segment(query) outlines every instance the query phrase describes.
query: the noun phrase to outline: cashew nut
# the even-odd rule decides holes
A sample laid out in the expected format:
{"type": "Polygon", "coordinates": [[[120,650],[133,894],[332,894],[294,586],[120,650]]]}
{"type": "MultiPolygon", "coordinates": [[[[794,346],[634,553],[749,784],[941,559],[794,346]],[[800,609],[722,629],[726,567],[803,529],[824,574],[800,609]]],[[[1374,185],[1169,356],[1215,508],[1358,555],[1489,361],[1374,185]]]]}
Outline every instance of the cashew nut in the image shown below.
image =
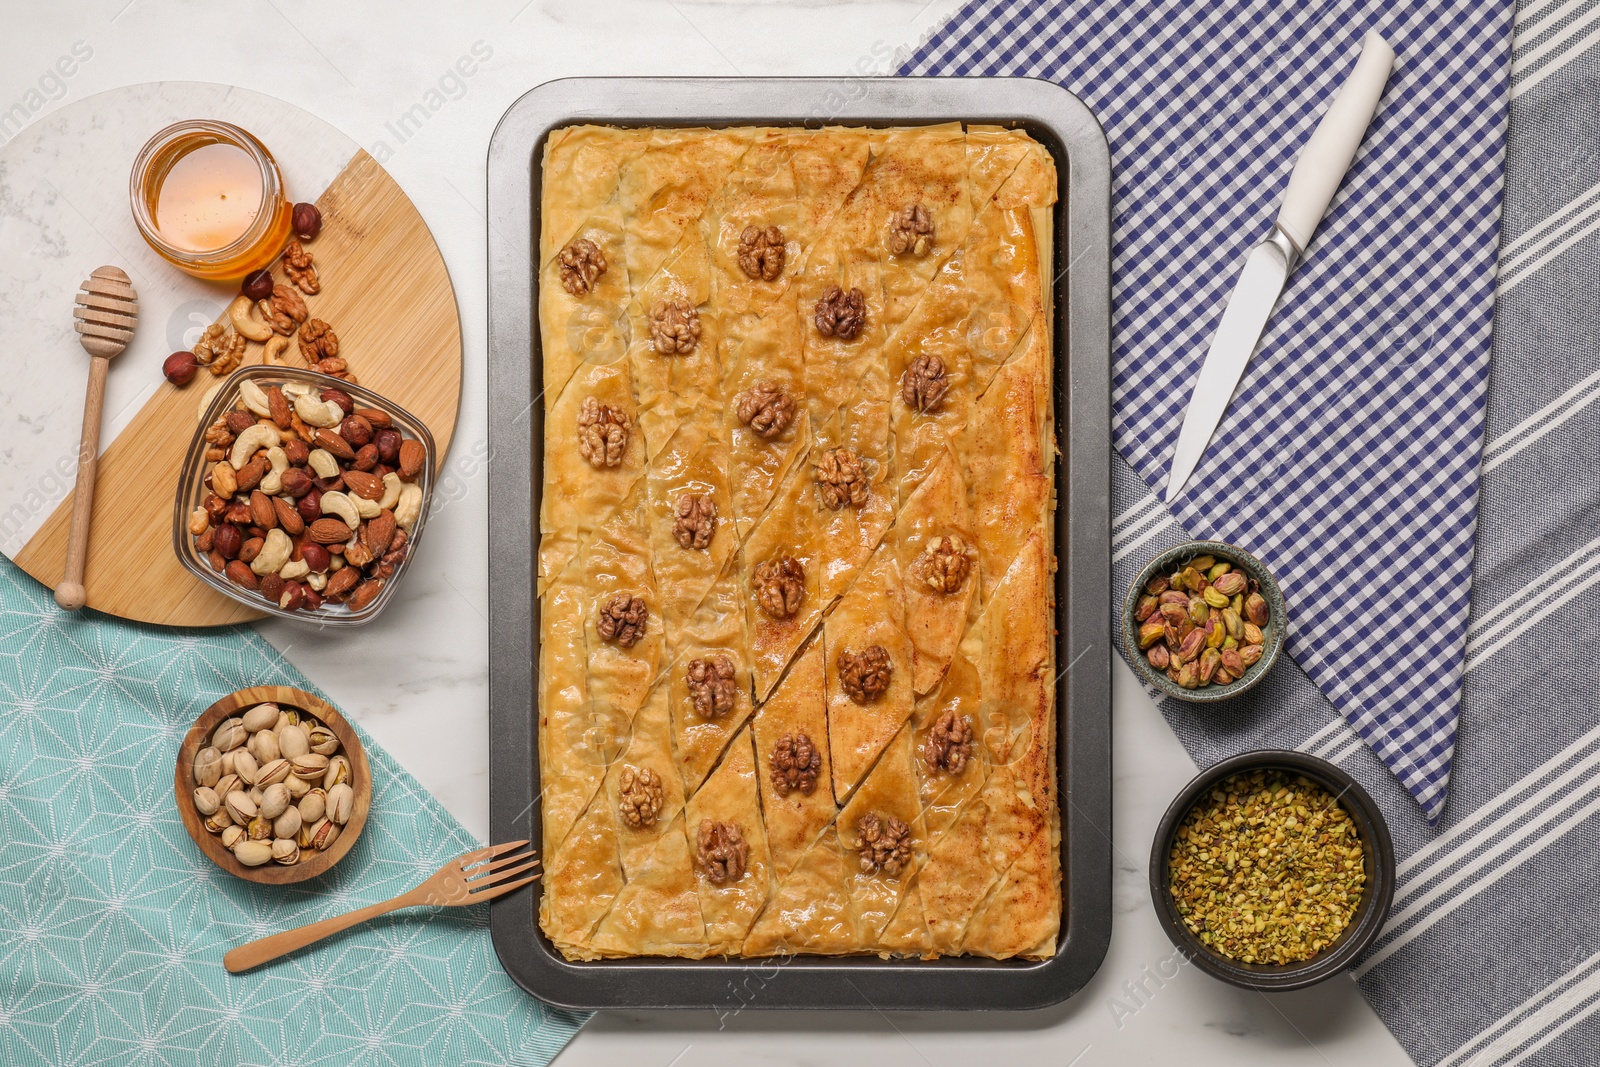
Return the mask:
{"type": "Polygon", "coordinates": [[[408,483],[402,489],[393,511],[397,524],[409,531],[420,517],[423,494],[421,486],[414,483],[408,483]]]}
{"type": "Polygon", "coordinates": [[[283,392],[291,401],[301,396],[308,395],[312,392],[311,386],[307,383],[298,381],[285,383],[281,387],[283,392]]]}
{"type": "Polygon", "coordinates": [[[262,479],[258,486],[260,491],[269,496],[277,495],[281,490],[281,476],[288,469],[289,465],[285,450],[278,446],[272,446],[267,451],[267,456],[270,466],[270,471],[262,479]]]}
{"type": "Polygon", "coordinates": [[[383,476],[382,480],[385,490],[377,505],[380,510],[393,508],[397,502],[404,484],[396,473],[391,472],[383,476]]]}
{"type": "Polygon", "coordinates": [[[322,428],[330,428],[339,424],[343,417],[343,410],[335,403],[325,402],[314,396],[307,394],[295,398],[294,403],[295,411],[307,425],[322,428]]]}
{"type": "Polygon", "coordinates": [[[332,491],[321,494],[321,509],[324,514],[338,517],[353,529],[359,525],[360,516],[351,497],[342,492],[332,491]]]}
{"type": "Polygon", "coordinates": [[[265,344],[264,353],[264,363],[270,365],[284,365],[285,361],[281,357],[288,347],[290,342],[290,337],[274,333],[265,344]]]}
{"type": "Polygon", "coordinates": [[[253,572],[259,576],[277,572],[288,560],[293,551],[293,542],[281,528],[275,527],[267,532],[263,545],[250,565],[253,572]]]}
{"type": "Polygon", "coordinates": [[[309,572],[309,563],[303,560],[293,560],[284,564],[277,573],[286,580],[297,580],[306,576],[309,572]]]}
{"type": "Polygon", "coordinates": [[[204,420],[211,404],[222,388],[223,382],[218,381],[205,391],[199,401],[197,418],[204,420]]]}
{"type": "Polygon", "coordinates": [[[336,457],[324,449],[319,448],[311,451],[308,457],[307,463],[318,477],[328,479],[335,478],[340,472],[336,457]]]}
{"type": "Polygon", "coordinates": [[[240,383],[239,398],[251,412],[262,417],[270,417],[271,413],[270,404],[264,391],[251,380],[246,379],[240,383]]]}
{"type": "Polygon", "coordinates": [[[252,317],[253,302],[250,297],[240,294],[229,304],[227,311],[228,317],[239,334],[252,341],[264,342],[273,336],[274,331],[269,325],[252,317]]]}
{"type": "Polygon", "coordinates": [[[382,510],[377,502],[369,500],[358,495],[352,495],[350,498],[354,504],[356,511],[362,519],[370,519],[376,517],[382,510]]]}
{"type": "Polygon", "coordinates": [[[279,444],[281,437],[276,427],[269,423],[258,423],[247,428],[236,437],[228,460],[235,470],[242,468],[259,449],[270,448],[279,444]]]}
{"type": "Polygon", "coordinates": [[[315,572],[307,574],[304,581],[312,590],[320,593],[325,588],[327,581],[327,574],[320,572],[315,572]]]}

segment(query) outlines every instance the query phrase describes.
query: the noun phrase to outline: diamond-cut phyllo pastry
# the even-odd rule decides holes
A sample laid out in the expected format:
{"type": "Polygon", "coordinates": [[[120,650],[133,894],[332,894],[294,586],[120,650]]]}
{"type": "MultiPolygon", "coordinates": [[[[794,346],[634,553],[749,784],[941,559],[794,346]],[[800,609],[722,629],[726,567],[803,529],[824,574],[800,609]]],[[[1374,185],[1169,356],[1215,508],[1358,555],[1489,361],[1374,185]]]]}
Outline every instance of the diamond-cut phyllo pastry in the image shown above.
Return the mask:
{"type": "Polygon", "coordinates": [[[736,955],[754,921],[766,903],[771,876],[758,793],[756,767],[750,731],[743,731],[733,740],[721,764],[688,802],[688,827],[695,840],[701,906],[711,952],[736,955]],[[720,847],[727,858],[720,861],[713,853],[720,847]]]}
{"type": "Polygon", "coordinates": [[[903,598],[898,568],[891,552],[881,549],[824,624],[829,732],[835,796],[844,801],[912,712],[912,696],[908,665],[909,647],[903,627],[903,598]]]}
{"type": "Polygon", "coordinates": [[[818,634],[803,651],[753,721],[766,832],[777,877],[785,877],[833,819],[837,809],[833,799],[828,743],[823,642],[818,634]]]}

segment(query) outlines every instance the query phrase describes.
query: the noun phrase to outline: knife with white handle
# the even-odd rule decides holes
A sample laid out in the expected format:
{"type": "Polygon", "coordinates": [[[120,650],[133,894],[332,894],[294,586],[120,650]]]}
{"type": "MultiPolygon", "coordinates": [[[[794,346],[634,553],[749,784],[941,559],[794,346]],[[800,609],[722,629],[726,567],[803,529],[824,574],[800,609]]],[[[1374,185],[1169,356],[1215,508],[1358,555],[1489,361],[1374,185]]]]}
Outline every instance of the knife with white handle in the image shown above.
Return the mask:
{"type": "Polygon", "coordinates": [[[1181,491],[1200,462],[1244,372],[1291,271],[1309,243],[1345,175],[1370,124],[1394,63],[1394,51],[1375,30],[1365,36],[1357,63],[1298,158],[1287,185],[1272,234],[1250,253],[1227,305],[1195,385],[1172,460],[1165,499],[1170,504],[1181,491]]]}

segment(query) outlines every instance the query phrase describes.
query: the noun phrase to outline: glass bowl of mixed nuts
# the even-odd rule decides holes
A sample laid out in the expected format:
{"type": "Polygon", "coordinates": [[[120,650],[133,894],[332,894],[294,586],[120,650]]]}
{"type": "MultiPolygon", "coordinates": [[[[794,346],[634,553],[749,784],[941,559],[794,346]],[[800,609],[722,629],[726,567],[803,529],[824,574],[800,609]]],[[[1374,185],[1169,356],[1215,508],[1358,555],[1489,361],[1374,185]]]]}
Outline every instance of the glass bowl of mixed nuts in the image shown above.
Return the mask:
{"type": "Polygon", "coordinates": [[[1395,861],[1390,832],[1373,798],[1349,775],[1329,762],[1295,751],[1261,750],[1227,759],[1202,772],[1172,801],[1157,830],[1151,851],[1150,878],[1156,914],[1171,941],[1200,969],[1235,986],[1269,992],[1303,988],[1343,972],[1374,943],[1387,919],[1394,891],[1395,861]]]}
{"type": "Polygon", "coordinates": [[[174,514],[174,548],[186,567],[209,586],[254,610],[289,619],[331,625],[361,624],[375,618],[392,597],[421,536],[430,503],[436,462],[434,440],[422,421],[368,389],[312,370],[253,364],[226,378],[201,415],[179,482],[174,514]]]}
{"type": "Polygon", "coordinates": [[[1158,554],[1138,575],[1128,593],[1122,612],[1123,637],[1129,661],[1147,683],[1167,696],[1188,702],[1208,703],[1232,698],[1256,686],[1270,671],[1280,655],[1284,638],[1286,608],[1279,586],[1265,566],[1252,553],[1220,541],[1192,541],[1158,554]]]}
{"type": "Polygon", "coordinates": [[[372,793],[371,771],[358,735],[336,709],[311,693],[289,687],[262,686],[239,690],[219,700],[203,713],[186,735],[179,752],[175,775],[176,801],[184,826],[206,857],[237,877],[267,885],[300,882],[325,873],[350,850],[365,824],[372,793]]]}

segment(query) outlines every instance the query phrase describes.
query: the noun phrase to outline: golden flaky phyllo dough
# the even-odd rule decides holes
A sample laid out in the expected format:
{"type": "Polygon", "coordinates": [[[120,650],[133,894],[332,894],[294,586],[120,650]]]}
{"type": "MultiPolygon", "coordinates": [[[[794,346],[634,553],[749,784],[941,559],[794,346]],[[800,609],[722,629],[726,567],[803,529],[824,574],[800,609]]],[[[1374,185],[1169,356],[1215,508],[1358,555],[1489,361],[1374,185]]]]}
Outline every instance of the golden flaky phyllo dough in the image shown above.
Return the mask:
{"type": "Polygon", "coordinates": [[[545,866],[541,928],[568,958],[822,954],[1051,956],[1062,917],[1055,757],[1051,218],[1058,178],[1051,157],[1024,132],[951,124],[907,129],[616,129],[581,125],[552,133],[543,160],[539,303],[546,433],[538,558],[541,613],[539,754],[545,866]]]}

